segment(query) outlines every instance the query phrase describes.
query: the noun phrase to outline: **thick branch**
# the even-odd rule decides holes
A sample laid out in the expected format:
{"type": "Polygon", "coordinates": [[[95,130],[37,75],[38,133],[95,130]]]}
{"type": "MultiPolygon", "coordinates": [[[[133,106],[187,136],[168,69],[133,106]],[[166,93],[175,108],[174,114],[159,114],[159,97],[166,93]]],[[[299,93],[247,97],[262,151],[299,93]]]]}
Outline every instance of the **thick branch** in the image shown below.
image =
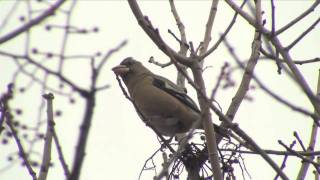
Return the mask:
{"type": "MultiPolygon", "coordinates": [[[[310,140],[309,145],[307,151],[308,152],[314,152],[314,150],[317,138],[318,130],[318,125],[314,122],[312,126],[312,128],[310,140]]],[[[305,177],[307,173],[308,169],[310,165],[310,163],[306,161],[304,161],[299,171],[299,173],[297,179],[305,179],[305,177]]],[[[320,71],[318,77],[317,94],[319,98],[320,96],[320,71]]],[[[310,156],[309,160],[313,161],[314,157],[315,156],[310,156]]],[[[318,115],[319,117],[319,114],[318,115]]]]}
{"type": "Polygon", "coordinates": [[[281,55],[291,71],[293,73],[295,80],[302,89],[307,96],[314,107],[317,113],[320,113],[320,105],[319,101],[320,101],[313,93],[310,87],[306,81],[305,80],[302,74],[296,66],[293,61],[289,53],[282,45],[279,39],[275,36],[271,36],[271,32],[262,26],[258,24],[256,24],[254,19],[251,17],[239,7],[232,1],[230,0],[226,0],[227,4],[240,14],[247,22],[253,26],[269,39],[275,47],[276,49],[281,55]]]}
{"type": "Polygon", "coordinates": [[[202,42],[202,44],[199,52],[201,56],[202,55],[205,54],[206,50],[207,51],[209,44],[211,40],[211,34],[213,25],[217,10],[217,8],[219,0],[212,0],[211,8],[210,11],[206,26],[206,28],[204,38],[202,42]]]}
{"type": "Polygon", "coordinates": [[[78,180],[80,176],[81,170],[83,163],[85,155],[86,155],[85,150],[88,138],[90,128],[94,112],[95,104],[95,96],[91,94],[91,96],[88,96],[85,100],[85,113],[80,128],[80,133],[75,151],[76,152],[74,157],[72,170],[70,176],[68,180],[78,180]]]}
{"type": "Polygon", "coordinates": [[[205,131],[206,141],[208,149],[208,153],[213,172],[214,179],[218,180],[222,180],[223,178],[221,170],[220,165],[218,150],[218,146],[216,140],[216,136],[212,123],[211,115],[209,107],[209,102],[204,98],[202,94],[206,95],[205,94],[205,84],[202,75],[202,73],[199,62],[195,62],[195,64],[192,68],[192,70],[196,84],[200,89],[197,92],[199,103],[200,104],[202,124],[205,131]]]}
{"type": "MultiPolygon", "coordinates": [[[[273,168],[283,179],[288,179],[288,178],[282,171],[278,166],[268,155],[268,154],[255,143],[254,140],[238,127],[238,125],[232,123],[232,119],[231,119],[227,116],[223,115],[221,111],[216,107],[212,104],[210,104],[211,109],[219,116],[220,120],[222,120],[226,125],[226,126],[230,128],[241,137],[248,143],[251,145],[252,149],[260,154],[273,168]]],[[[224,42],[229,49],[232,49],[227,40],[224,40],[224,42]]]]}
{"type": "Polygon", "coordinates": [[[239,127],[237,124],[232,123],[231,119],[230,119],[226,116],[216,107],[212,104],[210,104],[210,108],[217,114],[222,121],[226,122],[226,123],[232,130],[246,141],[251,146],[253,150],[260,154],[262,158],[264,158],[271,166],[275,171],[279,173],[282,178],[286,180],[290,180],[289,179],[282,171],[278,166],[269,156],[262,148],[260,148],[258,144],[249,136],[241,129],[239,127]]]}
{"type": "Polygon", "coordinates": [[[53,120],[53,104],[52,102],[54,97],[53,94],[49,93],[42,96],[46,99],[47,103],[47,128],[46,133],[44,146],[43,153],[42,161],[39,175],[38,180],[46,180],[47,178],[48,173],[51,159],[52,140],[53,136],[52,129],[54,121],[53,120]]]}
{"type": "MultiPolygon", "coordinates": [[[[251,55],[248,62],[243,75],[240,85],[236,94],[232,99],[232,101],[227,111],[226,116],[233,120],[234,117],[244,98],[246,94],[249,89],[249,87],[252,77],[253,72],[258,60],[260,55],[261,39],[261,35],[257,30],[254,35],[254,39],[252,44],[252,48],[251,55]]],[[[261,9],[260,4],[256,6],[256,21],[257,25],[262,23],[261,13],[261,9]]],[[[222,126],[226,126],[226,123],[222,123],[222,126]]]]}

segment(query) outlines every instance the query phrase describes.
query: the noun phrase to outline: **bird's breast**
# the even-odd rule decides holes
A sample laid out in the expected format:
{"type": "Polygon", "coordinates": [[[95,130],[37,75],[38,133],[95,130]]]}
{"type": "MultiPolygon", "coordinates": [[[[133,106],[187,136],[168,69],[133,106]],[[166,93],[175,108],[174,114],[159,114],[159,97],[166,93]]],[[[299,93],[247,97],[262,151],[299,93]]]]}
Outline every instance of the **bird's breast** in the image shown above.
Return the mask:
{"type": "Polygon", "coordinates": [[[143,114],[151,124],[161,133],[165,135],[173,135],[177,133],[182,133],[187,132],[195,121],[199,119],[199,114],[195,112],[190,108],[187,107],[184,103],[180,102],[180,100],[166,92],[161,89],[154,86],[146,79],[139,82],[131,89],[130,94],[135,103],[137,107],[143,114]]]}
{"type": "Polygon", "coordinates": [[[173,113],[178,113],[176,112],[180,109],[179,108],[177,100],[170,95],[163,91],[153,86],[146,85],[144,86],[136,86],[136,87],[132,93],[132,97],[135,101],[135,102],[138,107],[142,111],[147,115],[162,115],[164,116],[169,115],[173,113]]]}

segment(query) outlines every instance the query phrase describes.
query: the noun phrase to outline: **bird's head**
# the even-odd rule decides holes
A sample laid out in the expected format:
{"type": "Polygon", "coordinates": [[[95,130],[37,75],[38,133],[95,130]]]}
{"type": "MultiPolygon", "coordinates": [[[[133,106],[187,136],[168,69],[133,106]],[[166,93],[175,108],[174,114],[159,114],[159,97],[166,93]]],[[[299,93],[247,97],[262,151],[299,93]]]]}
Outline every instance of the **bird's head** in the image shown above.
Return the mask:
{"type": "Polygon", "coordinates": [[[141,62],[135,60],[131,57],[127,57],[120,63],[121,64],[112,68],[112,69],[115,74],[121,76],[121,77],[127,85],[128,82],[135,79],[138,79],[140,76],[145,75],[151,74],[153,73],[143,66],[141,62]]]}

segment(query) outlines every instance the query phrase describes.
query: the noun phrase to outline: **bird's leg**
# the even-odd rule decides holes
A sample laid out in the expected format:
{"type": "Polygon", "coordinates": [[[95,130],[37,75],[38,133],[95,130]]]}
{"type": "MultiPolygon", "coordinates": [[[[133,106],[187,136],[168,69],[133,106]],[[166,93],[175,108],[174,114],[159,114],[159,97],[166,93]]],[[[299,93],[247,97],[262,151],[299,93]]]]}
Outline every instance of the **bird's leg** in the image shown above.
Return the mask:
{"type": "Polygon", "coordinates": [[[178,143],[179,145],[181,141],[186,137],[186,133],[178,133],[175,135],[175,139],[178,143]]]}

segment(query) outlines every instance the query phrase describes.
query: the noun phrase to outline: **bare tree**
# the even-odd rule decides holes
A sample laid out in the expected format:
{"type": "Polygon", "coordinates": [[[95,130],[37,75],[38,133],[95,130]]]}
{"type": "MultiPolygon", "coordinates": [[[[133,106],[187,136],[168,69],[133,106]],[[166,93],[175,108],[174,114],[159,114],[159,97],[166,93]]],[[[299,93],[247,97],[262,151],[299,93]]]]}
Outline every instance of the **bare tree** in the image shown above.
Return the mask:
{"type": "MultiPolygon", "coordinates": [[[[314,21],[311,25],[287,46],[281,45],[283,44],[279,39],[280,34],[284,33],[290,29],[295,27],[296,23],[302,20],[312,12],[318,5],[320,1],[315,1],[307,10],[281,28],[276,27],[277,14],[275,12],[275,2],[271,0],[271,18],[264,18],[262,13],[265,13],[260,0],[255,1],[253,6],[251,1],[244,1],[242,5],[239,5],[233,1],[227,0],[225,3],[233,9],[235,14],[230,24],[213,45],[209,48],[216,14],[218,9],[219,0],[212,0],[211,6],[205,32],[204,37],[199,46],[195,49],[192,41],[187,41],[187,38],[184,26],[175,7],[174,1],[170,0],[171,10],[180,33],[180,39],[169,30],[169,31],[180,45],[180,50],[174,50],[165,42],[160,33],[160,29],[156,28],[150,18],[141,11],[138,3],[134,0],[128,0],[129,5],[139,24],[144,31],[161,51],[166,54],[170,62],[165,64],[157,61],[152,57],[151,62],[157,65],[164,67],[171,64],[175,65],[180,77],[183,76],[188,82],[197,92],[203,119],[202,122],[205,129],[205,137],[206,141],[201,151],[190,151],[187,143],[181,143],[179,148],[184,148],[183,152],[188,152],[190,156],[201,157],[201,153],[207,153],[206,159],[198,158],[196,172],[199,173],[200,169],[206,168],[205,161],[209,160],[211,166],[210,173],[201,178],[213,177],[213,179],[235,179],[232,169],[233,165],[228,158],[220,153],[218,143],[221,142],[221,137],[218,137],[210,125],[211,121],[211,117],[210,109],[217,115],[222,122],[220,126],[230,129],[236,144],[233,150],[234,154],[238,153],[238,148],[243,146],[251,152],[260,155],[274,170],[282,179],[289,179],[287,175],[283,172],[288,155],[292,155],[302,159],[303,162],[297,178],[304,179],[309,165],[313,165],[317,173],[320,173],[319,164],[313,160],[315,155],[305,156],[293,149],[294,143],[289,147],[279,139],[279,144],[283,146],[286,151],[282,152],[285,158],[281,166],[270,158],[270,152],[260,147],[253,137],[250,137],[238,124],[232,123],[239,108],[250,88],[251,81],[255,81],[261,88],[264,91],[284,105],[308,116],[313,122],[313,128],[308,149],[304,148],[304,152],[313,153],[316,140],[317,130],[319,126],[319,97],[312,90],[297,67],[298,62],[293,60],[291,56],[294,46],[313,30],[319,22],[319,18],[314,21]],[[231,56],[237,63],[244,73],[240,84],[226,113],[222,112],[217,105],[213,103],[217,88],[213,89],[211,99],[206,90],[206,83],[203,78],[203,63],[207,57],[221,45],[221,41],[225,45],[231,56]],[[314,107],[314,113],[287,101],[266,87],[255,75],[254,71],[257,61],[264,58],[270,59],[275,62],[280,75],[284,71],[291,76],[307,97],[314,107]],[[239,15],[243,18],[255,29],[255,33],[253,37],[251,55],[245,63],[239,58],[231,44],[227,38],[239,15]],[[183,68],[179,64],[191,69],[194,78],[192,80],[183,68]],[[265,27],[267,21],[271,21],[271,28],[265,27]],[[249,11],[243,10],[243,6],[248,7],[249,11]]],[[[170,179],[174,179],[173,174],[182,170],[176,168],[179,163],[180,158],[184,156],[178,149],[170,159],[165,161],[167,164],[157,178],[160,179],[165,175],[170,179]],[[170,163],[174,164],[169,172],[170,163]]],[[[188,164],[196,163],[190,159],[182,162],[187,169],[189,179],[199,179],[201,176],[193,176],[194,172],[188,171],[188,164]]],[[[319,58],[317,57],[311,60],[299,61],[303,64],[319,62],[319,58]]],[[[302,147],[304,146],[297,133],[294,134],[302,147]]],[[[215,87],[219,87],[221,78],[219,78],[215,87]]],[[[223,77],[225,68],[223,68],[221,73],[223,77]]],[[[178,79],[178,84],[183,84],[178,79]]]]}
{"type": "Polygon", "coordinates": [[[15,52],[11,52],[4,47],[0,51],[1,57],[8,59],[15,63],[17,69],[12,77],[12,81],[8,86],[7,92],[3,92],[1,99],[1,111],[0,132],[3,137],[3,145],[13,138],[16,142],[19,151],[12,154],[8,155],[8,167],[17,162],[22,161],[33,180],[46,180],[48,172],[52,164],[51,159],[52,144],[54,143],[58,157],[66,179],[74,180],[79,179],[86,152],[87,142],[94,113],[96,103],[97,93],[109,88],[108,84],[97,83],[106,62],[111,56],[125,46],[127,42],[123,41],[114,48],[107,51],[99,51],[88,54],[69,54],[67,51],[68,43],[71,36],[80,35],[91,35],[99,32],[99,28],[95,27],[91,29],[79,27],[71,22],[73,11],[78,1],[76,0],[66,2],[65,0],[58,0],[56,1],[41,2],[21,1],[10,2],[11,8],[6,16],[3,20],[0,28],[5,31],[8,25],[16,16],[16,10],[22,3],[26,8],[26,15],[20,15],[19,19],[23,24],[1,33],[0,40],[0,44],[3,45],[9,43],[20,36],[24,36],[24,51],[18,50],[15,52]],[[61,98],[69,99],[70,104],[75,104],[77,101],[84,100],[84,107],[76,147],[72,164],[67,162],[63,154],[63,146],[60,142],[57,134],[55,130],[55,124],[54,117],[61,116],[62,112],[61,110],[54,111],[53,103],[54,97],[53,93],[61,98]],[[22,115],[23,110],[19,107],[12,108],[9,104],[11,100],[15,98],[16,92],[22,94],[32,91],[33,86],[40,86],[44,99],[48,102],[41,101],[38,113],[38,119],[31,124],[25,124],[16,117],[27,118],[22,115]],[[48,47],[38,48],[32,39],[36,37],[30,30],[39,29],[53,34],[57,31],[62,31],[63,34],[57,42],[61,41],[60,49],[55,49],[50,51],[48,47]],[[85,87],[79,82],[75,82],[69,77],[70,73],[66,66],[67,61],[74,60],[84,60],[90,73],[85,77],[89,77],[89,85],[85,87]],[[42,152],[36,150],[35,143],[44,139],[45,140],[42,152]],[[30,82],[24,87],[20,81],[20,76],[24,76],[30,82]],[[56,24],[51,20],[59,16],[63,16],[63,20],[56,24]],[[47,125],[44,135],[42,132],[43,123],[47,125]],[[47,109],[47,116],[43,117],[43,110],[47,109]],[[33,155],[37,153],[41,153],[40,159],[33,155]],[[54,61],[57,65],[52,65],[47,61],[54,61]]]}
{"type": "MultiPolygon", "coordinates": [[[[186,172],[187,178],[192,180],[203,179],[239,179],[234,169],[238,166],[242,171],[243,180],[250,176],[243,159],[244,155],[258,155],[275,171],[275,179],[290,179],[284,171],[289,159],[293,157],[301,160],[301,169],[296,174],[296,179],[305,179],[308,172],[314,170],[315,179],[319,178],[320,168],[319,156],[320,152],[316,147],[319,124],[320,102],[320,79],[315,93],[297,66],[320,63],[319,57],[308,59],[297,59],[293,56],[299,44],[310,34],[315,33],[320,20],[319,16],[289,43],[285,43],[280,36],[296,28],[298,23],[303,22],[317,9],[320,1],[316,0],[305,10],[279,28],[277,22],[278,18],[286,13],[276,11],[277,2],[273,0],[266,2],[260,0],[250,1],[212,0],[204,32],[199,38],[203,38],[197,47],[196,40],[190,40],[183,22],[184,17],[180,15],[175,0],[168,1],[179,35],[169,28],[168,32],[180,47],[175,50],[162,35],[163,29],[156,26],[157,22],[153,20],[141,10],[139,3],[135,0],[127,0],[133,14],[139,25],[157,48],[167,56],[166,61],[150,54],[149,63],[162,67],[175,66],[177,73],[177,84],[182,87],[187,87],[186,82],[196,91],[201,114],[204,132],[195,131],[194,127],[185,136],[177,137],[178,141],[168,141],[159,134],[160,146],[146,161],[140,174],[141,178],[144,172],[151,169],[157,171],[155,179],[184,179],[181,173],[186,172]],[[295,140],[291,142],[278,141],[282,149],[272,150],[263,148],[257,139],[242,128],[242,120],[235,121],[244,102],[255,99],[249,93],[254,90],[263,91],[284,107],[292,110],[292,112],[304,115],[306,121],[312,121],[312,129],[309,142],[305,142],[296,131],[292,130],[295,140]],[[269,73],[277,73],[281,76],[289,76],[303,92],[300,96],[305,96],[312,105],[313,111],[301,106],[292,100],[288,100],[264,83],[263,79],[257,76],[255,70],[258,63],[267,61],[274,64],[277,70],[269,73]],[[229,36],[240,18],[248,23],[253,31],[250,55],[244,58],[237,51],[236,45],[229,36]],[[216,19],[222,3],[232,9],[234,14],[225,30],[216,37],[212,37],[216,29],[216,19]],[[209,66],[205,66],[207,62],[214,66],[218,60],[214,53],[222,47],[228,54],[220,69],[215,67],[219,72],[218,77],[206,82],[204,73],[209,66]],[[236,90],[231,102],[224,113],[217,99],[219,92],[227,89],[236,90]],[[218,118],[221,122],[220,127],[226,130],[228,137],[219,136],[211,125],[213,118],[218,118]],[[233,76],[236,70],[241,70],[242,74],[240,81],[233,76]],[[154,162],[155,156],[161,154],[162,161],[161,165],[154,162]],[[282,162],[275,161],[271,156],[284,157],[282,162]],[[264,7],[269,2],[270,8],[264,7]],[[147,167],[150,162],[153,167],[147,167]]],[[[7,156],[8,161],[5,168],[18,163],[22,165],[22,169],[27,171],[33,180],[46,180],[52,165],[54,151],[58,157],[59,166],[66,179],[73,180],[80,179],[86,153],[86,149],[91,126],[95,112],[98,93],[109,88],[109,83],[101,84],[102,72],[111,56],[127,44],[127,40],[119,40],[119,44],[108,50],[97,50],[89,54],[72,54],[67,50],[73,36],[93,36],[100,31],[99,27],[79,27],[71,22],[78,0],[68,1],[64,0],[48,1],[17,1],[9,3],[10,9],[0,24],[0,57],[11,62],[16,69],[7,88],[2,90],[0,101],[0,138],[4,146],[11,141],[15,142],[16,151],[2,156],[7,156]],[[80,127],[77,136],[72,162],[67,161],[63,150],[67,145],[60,142],[56,127],[60,122],[56,121],[64,112],[54,104],[56,99],[67,99],[70,106],[78,102],[83,102],[83,113],[79,121],[80,127]],[[30,94],[44,99],[39,101],[39,109],[33,108],[37,115],[30,124],[20,119],[30,119],[23,108],[14,100],[30,94]],[[53,33],[61,33],[56,41],[60,43],[58,48],[48,45],[44,47],[33,40],[39,35],[32,32],[36,30],[54,38],[58,37],[53,33]],[[87,84],[76,80],[68,62],[73,60],[74,66],[82,64],[88,74],[85,75],[87,84]],[[23,43],[22,49],[11,51],[10,42],[18,41],[23,43]],[[17,10],[22,4],[25,8],[25,12],[20,14],[17,10]],[[19,18],[20,24],[12,26],[12,20],[19,18]],[[36,142],[42,142],[40,149],[36,142]]],[[[125,96],[131,101],[119,78],[119,85],[125,96]]]]}

